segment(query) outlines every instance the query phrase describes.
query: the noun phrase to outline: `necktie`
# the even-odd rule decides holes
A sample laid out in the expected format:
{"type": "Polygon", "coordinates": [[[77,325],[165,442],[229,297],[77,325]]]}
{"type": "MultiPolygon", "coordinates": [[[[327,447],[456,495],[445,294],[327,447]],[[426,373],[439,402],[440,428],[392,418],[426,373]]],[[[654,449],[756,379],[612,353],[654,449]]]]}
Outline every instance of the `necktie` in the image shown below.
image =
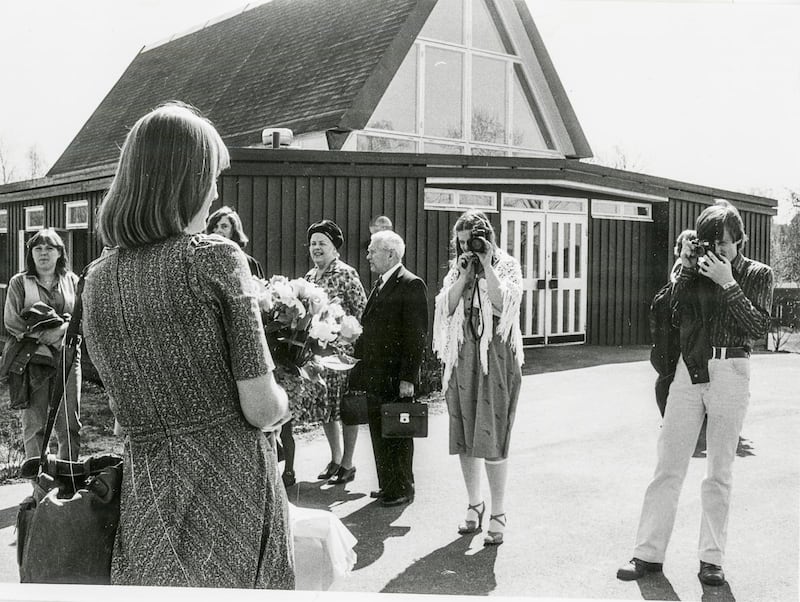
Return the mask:
{"type": "Polygon", "coordinates": [[[371,293],[371,295],[375,295],[378,294],[382,284],[382,276],[379,276],[376,280],[373,286],[371,293]]]}

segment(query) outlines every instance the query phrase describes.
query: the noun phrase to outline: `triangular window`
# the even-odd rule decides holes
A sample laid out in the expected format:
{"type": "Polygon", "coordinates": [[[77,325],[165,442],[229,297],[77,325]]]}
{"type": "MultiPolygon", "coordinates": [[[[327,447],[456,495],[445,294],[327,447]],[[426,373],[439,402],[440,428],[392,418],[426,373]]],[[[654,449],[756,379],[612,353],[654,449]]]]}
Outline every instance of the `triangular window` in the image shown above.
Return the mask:
{"type": "Polygon", "coordinates": [[[436,40],[460,45],[464,44],[463,25],[463,0],[438,0],[433,10],[429,16],[419,36],[436,40]]]}
{"type": "Polygon", "coordinates": [[[534,112],[532,108],[532,98],[529,98],[527,87],[523,85],[517,70],[515,68],[513,87],[513,126],[509,142],[513,146],[534,149],[546,149],[547,145],[543,137],[534,112]]]}
{"type": "Polygon", "coordinates": [[[404,60],[384,94],[369,122],[367,127],[382,130],[412,133],[417,132],[417,47],[412,47],[411,51],[404,60]]]}

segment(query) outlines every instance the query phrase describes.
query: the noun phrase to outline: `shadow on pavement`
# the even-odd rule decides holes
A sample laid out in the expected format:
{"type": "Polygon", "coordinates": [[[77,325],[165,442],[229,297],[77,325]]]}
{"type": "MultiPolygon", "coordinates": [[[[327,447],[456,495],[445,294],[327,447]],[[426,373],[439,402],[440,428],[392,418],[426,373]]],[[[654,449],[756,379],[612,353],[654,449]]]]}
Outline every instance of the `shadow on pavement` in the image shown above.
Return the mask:
{"type": "Polygon", "coordinates": [[[744,438],[740,436],[737,447],[736,454],[739,457],[755,456],[754,448],[751,441],[744,438]]]}
{"type": "MultiPolygon", "coordinates": [[[[626,346],[622,347],[587,345],[565,345],[561,346],[533,347],[525,350],[525,363],[522,369],[523,375],[527,375],[583,368],[616,363],[625,363],[649,360],[650,345],[626,346]]],[[[654,370],[653,375],[654,381],[656,374],[654,370]]]]}
{"type": "Polygon", "coordinates": [[[702,585],[703,591],[701,602],[735,602],[735,598],[727,582],[721,586],[717,587],[702,585]]]}
{"type": "Polygon", "coordinates": [[[287,498],[290,503],[300,507],[315,509],[328,510],[334,505],[362,498],[366,494],[351,492],[341,485],[328,485],[322,480],[313,482],[303,481],[287,489],[287,498]]]}
{"type": "MultiPolygon", "coordinates": [[[[414,593],[460,595],[486,595],[493,591],[497,585],[494,570],[498,548],[494,546],[480,547],[477,551],[471,550],[472,537],[460,537],[451,543],[416,561],[391,581],[382,589],[380,593],[414,593]]],[[[477,540],[482,542],[482,535],[478,535],[477,540]]]]}
{"type": "Polygon", "coordinates": [[[402,537],[410,531],[410,526],[392,526],[407,506],[389,507],[384,507],[376,500],[343,518],[342,521],[358,541],[354,549],[357,555],[357,562],[352,571],[356,571],[372,564],[382,556],[384,551],[384,542],[391,537],[402,537]]]}
{"type": "Polygon", "coordinates": [[[663,573],[652,573],[638,580],[637,583],[640,589],[643,600],[676,601],[680,601],[680,599],[669,581],[663,573]]]}
{"type": "Polygon", "coordinates": [[[0,510],[0,529],[7,528],[7,527],[16,525],[16,520],[18,512],[18,506],[11,507],[0,510]]]}

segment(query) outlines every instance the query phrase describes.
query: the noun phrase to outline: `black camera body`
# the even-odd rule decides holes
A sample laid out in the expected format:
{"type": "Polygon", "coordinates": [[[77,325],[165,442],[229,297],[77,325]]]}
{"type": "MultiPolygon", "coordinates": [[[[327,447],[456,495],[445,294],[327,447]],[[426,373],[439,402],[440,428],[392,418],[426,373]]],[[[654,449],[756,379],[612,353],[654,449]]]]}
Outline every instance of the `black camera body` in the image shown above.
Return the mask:
{"type": "Polygon", "coordinates": [[[710,241],[698,239],[693,239],[691,243],[693,247],[693,251],[692,255],[695,257],[705,256],[708,251],[712,250],[712,244],[710,241]]]}
{"type": "Polygon", "coordinates": [[[477,253],[485,253],[487,249],[486,240],[488,236],[488,230],[482,226],[474,226],[471,231],[471,235],[467,242],[467,246],[470,251],[477,253]]]}

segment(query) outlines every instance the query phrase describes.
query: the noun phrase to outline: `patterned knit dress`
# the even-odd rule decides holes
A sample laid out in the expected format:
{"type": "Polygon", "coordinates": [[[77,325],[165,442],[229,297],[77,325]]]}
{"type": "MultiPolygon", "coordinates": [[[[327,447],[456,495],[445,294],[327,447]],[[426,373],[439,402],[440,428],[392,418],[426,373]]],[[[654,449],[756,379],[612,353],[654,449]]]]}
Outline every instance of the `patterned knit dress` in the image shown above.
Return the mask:
{"type": "Polygon", "coordinates": [[[244,253],[232,242],[204,235],[181,235],[142,248],[107,252],[90,271],[84,290],[84,333],[89,351],[107,390],[115,417],[125,430],[124,463],[120,521],[112,562],[113,584],[245,588],[294,588],[294,572],[285,493],[278,476],[275,450],[263,432],[244,421],[235,382],[267,374],[274,366],[264,339],[259,310],[248,288],[250,274],[244,253]]]}

